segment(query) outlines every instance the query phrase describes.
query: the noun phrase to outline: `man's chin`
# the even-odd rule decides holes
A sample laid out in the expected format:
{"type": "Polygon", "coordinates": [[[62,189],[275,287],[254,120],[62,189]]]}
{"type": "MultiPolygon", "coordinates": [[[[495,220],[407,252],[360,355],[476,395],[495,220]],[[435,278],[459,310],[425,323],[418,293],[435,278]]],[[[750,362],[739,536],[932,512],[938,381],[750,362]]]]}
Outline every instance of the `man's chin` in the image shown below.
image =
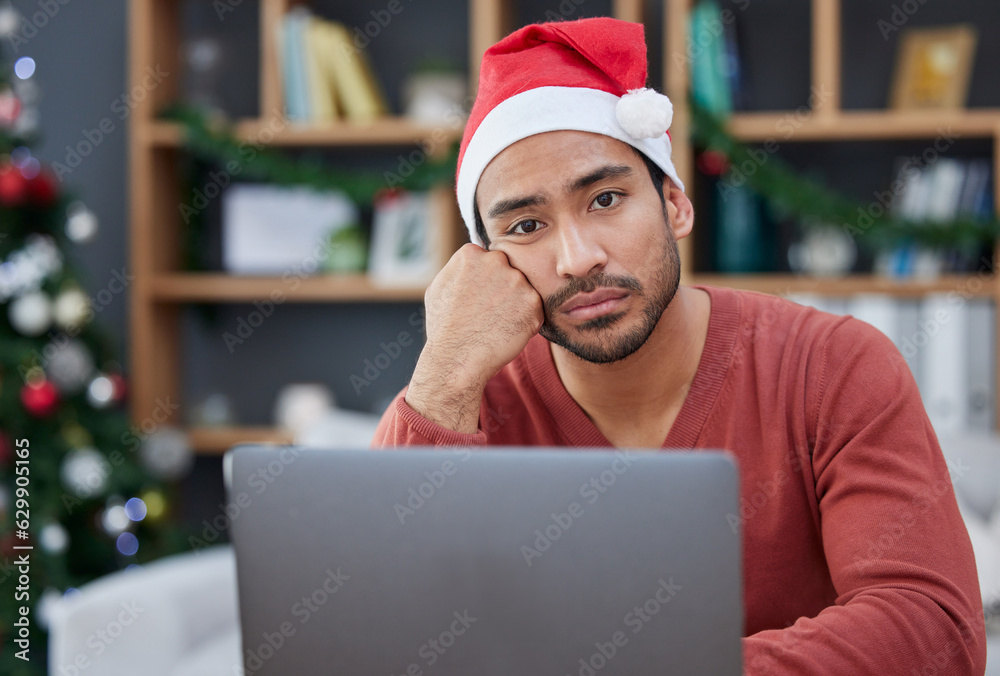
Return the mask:
{"type": "Polygon", "coordinates": [[[540,334],[552,343],[561,347],[582,360],[594,364],[609,364],[624,360],[640,348],[646,341],[651,333],[641,326],[636,326],[629,329],[608,329],[611,325],[616,323],[624,317],[624,313],[598,317],[567,331],[545,322],[540,330],[540,334]]]}

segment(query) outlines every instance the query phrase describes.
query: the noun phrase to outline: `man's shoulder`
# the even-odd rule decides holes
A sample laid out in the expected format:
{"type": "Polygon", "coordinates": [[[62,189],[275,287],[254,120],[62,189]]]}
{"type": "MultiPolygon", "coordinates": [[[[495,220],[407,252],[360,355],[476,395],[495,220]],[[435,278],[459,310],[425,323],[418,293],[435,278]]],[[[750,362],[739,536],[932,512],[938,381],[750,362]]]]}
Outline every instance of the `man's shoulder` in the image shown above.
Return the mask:
{"type": "Polygon", "coordinates": [[[841,351],[865,347],[880,350],[895,350],[895,346],[882,332],[869,324],[850,315],[841,315],[821,310],[794,299],[756,291],[718,287],[701,287],[710,293],[714,304],[717,300],[720,306],[737,308],[741,338],[747,339],[759,348],[766,349],[769,345],[786,349],[793,346],[807,350],[841,351]]]}

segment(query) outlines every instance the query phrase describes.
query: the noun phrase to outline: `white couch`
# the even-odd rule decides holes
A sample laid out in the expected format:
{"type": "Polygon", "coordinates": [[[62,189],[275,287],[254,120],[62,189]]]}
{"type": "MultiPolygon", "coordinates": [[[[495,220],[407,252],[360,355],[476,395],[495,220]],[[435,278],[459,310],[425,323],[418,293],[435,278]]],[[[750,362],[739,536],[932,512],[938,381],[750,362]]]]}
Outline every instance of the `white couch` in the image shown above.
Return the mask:
{"type": "Polygon", "coordinates": [[[49,612],[50,637],[49,674],[63,676],[95,675],[100,676],[230,676],[242,673],[236,585],[235,557],[230,546],[219,546],[160,559],[139,570],[125,571],[106,576],[83,587],[80,593],[61,600],[49,612]]]}
{"type": "MultiPolygon", "coordinates": [[[[138,570],[112,574],[83,587],[81,593],[58,602],[50,614],[50,673],[62,676],[96,675],[105,676],[234,676],[242,674],[234,557],[229,546],[221,546],[166,558],[138,570]]],[[[990,615],[987,675],[1000,676],[1000,489],[1000,437],[984,436],[941,440],[976,553],[984,601],[990,615]]]]}

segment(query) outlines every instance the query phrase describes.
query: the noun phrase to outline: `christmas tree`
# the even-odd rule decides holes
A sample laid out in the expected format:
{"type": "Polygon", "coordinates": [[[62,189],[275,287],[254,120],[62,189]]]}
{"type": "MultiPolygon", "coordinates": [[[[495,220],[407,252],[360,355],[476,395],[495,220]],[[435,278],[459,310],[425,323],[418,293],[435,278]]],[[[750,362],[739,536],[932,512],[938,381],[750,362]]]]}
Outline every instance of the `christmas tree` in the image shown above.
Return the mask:
{"type": "MultiPolygon", "coordinates": [[[[182,549],[185,540],[169,526],[167,495],[162,483],[185,472],[191,456],[182,434],[172,429],[141,429],[131,426],[125,411],[126,379],[110,341],[94,326],[95,308],[104,300],[99,292],[93,300],[84,292],[71,260],[72,248],[90,241],[97,229],[97,218],[86,206],[64,193],[54,173],[31,154],[38,137],[37,86],[31,57],[0,53],[0,647],[0,675],[45,674],[47,612],[65,595],[77,593],[77,587],[98,577],[182,549]]],[[[8,5],[0,7],[0,41],[7,50],[21,17],[8,5]]]]}

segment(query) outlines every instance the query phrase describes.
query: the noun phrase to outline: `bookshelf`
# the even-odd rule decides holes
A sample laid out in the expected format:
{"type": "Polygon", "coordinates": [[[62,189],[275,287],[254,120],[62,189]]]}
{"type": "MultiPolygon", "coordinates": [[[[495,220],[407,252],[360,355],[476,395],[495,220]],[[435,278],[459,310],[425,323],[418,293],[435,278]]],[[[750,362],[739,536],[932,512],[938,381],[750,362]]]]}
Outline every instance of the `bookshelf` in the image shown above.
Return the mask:
{"type": "MultiPolygon", "coordinates": [[[[167,399],[180,402],[182,409],[166,419],[175,425],[184,422],[181,375],[186,351],[180,336],[181,314],[186,305],[262,301],[278,288],[293,303],[369,303],[420,302],[424,289],[397,289],[374,286],[364,275],[328,276],[305,279],[292,293],[277,278],[231,276],[224,273],[193,273],[182,270],[178,205],[183,200],[176,162],[184,154],[182,132],[177,125],[156,119],[156,113],[179,96],[179,78],[168,78],[145,98],[130,116],[130,245],[130,266],[135,276],[131,289],[130,308],[131,415],[136,424],[163,418],[158,402],[167,399]]],[[[992,139],[995,194],[1000,194],[1000,110],[981,109],[913,115],[883,110],[841,110],[840,0],[811,0],[811,83],[831,93],[785,143],[800,141],[843,141],[934,138],[941,126],[950,126],[967,138],[992,139]]],[[[861,274],[839,279],[815,279],[775,274],[746,276],[692,274],[692,242],[680,242],[684,283],[703,283],[775,293],[804,292],[840,296],[875,292],[909,299],[960,288],[976,288],[974,296],[1000,302],[1000,280],[992,277],[971,286],[972,277],[951,275],[932,280],[900,281],[861,274]]],[[[282,125],[269,142],[272,146],[294,148],[407,148],[426,142],[435,131],[399,117],[388,117],[365,124],[343,122],[321,125],[282,125]]],[[[147,67],[159,65],[170,72],[180,72],[181,0],[129,0],[129,85],[140,87],[147,67]]],[[[238,120],[237,134],[256,140],[283,107],[274,27],[297,0],[259,0],[258,18],[260,49],[258,118],[238,120]]],[[[685,101],[689,81],[688,62],[670,55],[684,52],[692,0],[662,0],[662,26],[646,25],[650,41],[662,32],[664,89],[675,102],[685,101]]],[[[513,0],[468,0],[469,89],[474,92],[481,54],[512,29],[513,0]]],[[[288,442],[287,433],[267,427],[249,426],[218,429],[188,428],[195,452],[212,455],[243,441],[288,442]]],[[[730,123],[731,133],[747,142],[767,140],[791,110],[735,114],[730,123]]],[[[677,104],[672,132],[675,164],[685,184],[694,185],[694,152],[689,137],[689,116],[685,106],[677,104]]],[[[620,18],[639,22],[652,14],[644,0],[612,0],[611,13],[620,18]]],[[[444,243],[449,253],[460,245],[463,230],[456,210],[450,209],[454,237],[444,243]]],[[[454,200],[450,188],[439,190],[438,199],[454,200]]],[[[450,131],[447,140],[458,139],[460,132],[450,131]]]]}

